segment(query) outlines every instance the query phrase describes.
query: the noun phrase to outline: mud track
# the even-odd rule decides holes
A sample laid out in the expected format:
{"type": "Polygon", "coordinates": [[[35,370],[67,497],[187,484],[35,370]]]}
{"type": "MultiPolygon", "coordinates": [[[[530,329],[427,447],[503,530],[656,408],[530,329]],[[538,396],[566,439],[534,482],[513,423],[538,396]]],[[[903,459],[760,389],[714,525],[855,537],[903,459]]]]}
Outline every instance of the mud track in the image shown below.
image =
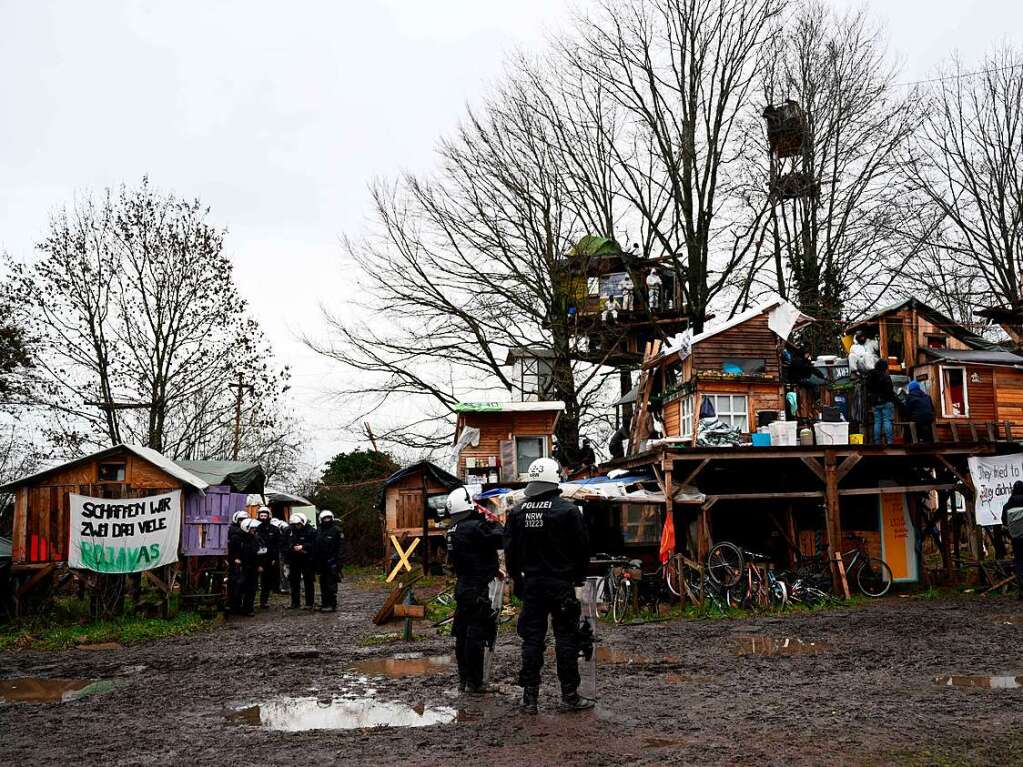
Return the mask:
{"type": "Polygon", "coordinates": [[[934,677],[957,674],[1023,674],[1023,604],[1006,598],[939,600],[892,598],[862,607],[731,620],[673,622],[604,629],[604,656],[599,668],[600,704],[594,713],[567,715],[553,713],[557,698],[552,662],[546,668],[539,717],[524,717],[515,708],[518,641],[512,632],[501,636],[495,676],[503,692],[481,699],[458,698],[449,671],[405,678],[360,679],[350,671],[353,662],[412,651],[432,656],[450,652],[451,641],[418,624],[430,636],[413,644],[366,646],[368,636],[381,632],[368,621],[383,597],[381,590],[341,584],[342,611],[336,614],[290,614],[277,605],[255,619],[235,620],[209,633],[112,651],[18,652],[0,654],[0,677],[39,676],[114,680],[114,692],[60,705],[0,703],[0,764],[28,767],[69,764],[136,765],[434,765],[454,758],[472,765],[558,765],[689,764],[730,765],[1023,764],[1023,689],[965,689],[935,684],[934,677]],[[353,683],[373,690],[378,699],[458,709],[456,722],[414,729],[278,732],[228,721],[233,710],[284,696],[328,698],[351,690],[353,683]]]}

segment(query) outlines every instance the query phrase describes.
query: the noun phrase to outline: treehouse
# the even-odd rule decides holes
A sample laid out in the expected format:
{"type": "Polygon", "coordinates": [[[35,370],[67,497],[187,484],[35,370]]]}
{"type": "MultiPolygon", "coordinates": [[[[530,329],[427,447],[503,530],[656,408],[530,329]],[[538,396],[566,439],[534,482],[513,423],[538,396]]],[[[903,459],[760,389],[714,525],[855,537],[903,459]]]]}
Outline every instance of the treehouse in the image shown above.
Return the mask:
{"type": "Polygon", "coordinates": [[[868,337],[876,337],[880,356],[888,360],[890,371],[918,381],[931,396],[935,412],[935,438],[940,441],[976,439],[978,429],[986,437],[989,431],[1000,428],[1023,433],[1023,355],[1000,348],[929,306],[912,298],[887,307],[849,326],[848,333],[864,332],[868,337]]]}
{"type": "MultiPolygon", "coordinates": [[[[655,358],[645,364],[641,382],[639,422],[650,412],[663,422],[663,436],[695,444],[700,412],[713,413],[718,420],[747,436],[756,429],[758,411],[783,411],[785,407],[785,384],[782,377],[782,351],[792,332],[811,321],[790,303],[777,298],[696,335],[684,334],[655,358]]],[[[643,435],[634,431],[630,452],[635,453],[643,449],[643,435]]]]}
{"type": "Polygon", "coordinates": [[[444,508],[449,492],[462,484],[457,478],[430,462],[423,461],[397,471],[385,480],[378,505],[383,517],[383,543],[385,571],[389,571],[394,550],[391,540],[392,535],[407,550],[410,540],[421,537],[422,542],[415,553],[422,561],[424,572],[429,572],[432,563],[444,561],[444,529],[440,527],[438,511],[444,508]]]}
{"type": "Polygon", "coordinates": [[[455,451],[457,455],[457,475],[465,484],[475,488],[474,495],[485,485],[520,481],[526,473],[531,462],[538,458],[552,456],[554,449],[554,433],[560,414],[566,409],[562,401],[520,402],[462,403],[455,406],[457,417],[455,437],[455,451]]]}
{"type": "Polygon", "coordinates": [[[600,364],[639,366],[646,342],[656,338],[665,339],[682,331],[688,326],[688,317],[684,309],[682,283],[670,258],[649,259],[624,250],[612,239],[587,235],[581,239],[557,265],[554,277],[557,295],[556,306],[551,310],[559,315],[548,319],[548,323],[566,320],[568,332],[576,339],[575,357],[600,364]]]}

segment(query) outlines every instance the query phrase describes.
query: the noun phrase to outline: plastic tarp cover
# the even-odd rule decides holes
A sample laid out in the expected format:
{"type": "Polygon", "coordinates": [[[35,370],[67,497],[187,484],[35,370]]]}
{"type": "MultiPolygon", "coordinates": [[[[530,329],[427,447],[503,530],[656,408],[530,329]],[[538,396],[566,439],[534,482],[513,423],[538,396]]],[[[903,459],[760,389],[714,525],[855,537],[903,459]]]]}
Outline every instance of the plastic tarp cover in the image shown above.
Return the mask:
{"type": "Polygon", "coordinates": [[[175,462],[178,466],[203,480],[210,486],[217,486],[228,485],[235,492],[260,494],[264,492],[265,478],[264,472],[260,464],[235,461],[201,460],[179,460],[175,462]]]}
{"type": "Polygon", "coordinates": [[[697,445],[702,447],[713,446],[739,446],[742,442],[742,435],[740,431],[728,425],[716,418],[700,418],[697,436],[697,445]]]}
{"type": "Polygon", "coordinates": [[[480,435],[480,429],[473,427],[465,427],[453,447],[449,461],[449,470],[452,474],[457,471],[460,455],[463,449],[471,445],[475,447],[479,445],[480,435]]]}

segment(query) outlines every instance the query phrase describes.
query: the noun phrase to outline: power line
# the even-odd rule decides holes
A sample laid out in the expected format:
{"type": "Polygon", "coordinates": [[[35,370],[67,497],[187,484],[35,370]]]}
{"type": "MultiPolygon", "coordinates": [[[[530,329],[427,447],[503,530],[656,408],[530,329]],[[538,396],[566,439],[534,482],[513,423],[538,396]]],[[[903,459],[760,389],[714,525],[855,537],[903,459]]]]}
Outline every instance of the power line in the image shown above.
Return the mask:
{"type": "Polygon", "coordinates": [[[892,83],[893,87],[904,87],[960,79],[986,74],[997,73],[1019,68],[1023,67],[1023,63],[996,68],[985,69],[972,72],[942,76],[934,78],[898,83],[892,83]]]}

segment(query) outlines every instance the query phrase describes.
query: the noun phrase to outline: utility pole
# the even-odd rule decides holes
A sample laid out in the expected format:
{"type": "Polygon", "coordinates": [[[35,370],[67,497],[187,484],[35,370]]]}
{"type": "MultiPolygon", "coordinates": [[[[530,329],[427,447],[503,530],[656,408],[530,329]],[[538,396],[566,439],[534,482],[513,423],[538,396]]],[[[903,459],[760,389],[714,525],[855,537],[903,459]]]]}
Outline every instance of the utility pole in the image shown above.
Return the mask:
{"type": "Polygon", "coordinates": [[[240,446],[241,417],[243,396],[245,391],[252,391],[254,387],[250,384],[244,384],[244,373],[240,371],[237,374],[238,382],[229,384],[228,387],[236,390],[235,418],[233,450],[233,460],[237,461],[239,457],[240,446]]]}

